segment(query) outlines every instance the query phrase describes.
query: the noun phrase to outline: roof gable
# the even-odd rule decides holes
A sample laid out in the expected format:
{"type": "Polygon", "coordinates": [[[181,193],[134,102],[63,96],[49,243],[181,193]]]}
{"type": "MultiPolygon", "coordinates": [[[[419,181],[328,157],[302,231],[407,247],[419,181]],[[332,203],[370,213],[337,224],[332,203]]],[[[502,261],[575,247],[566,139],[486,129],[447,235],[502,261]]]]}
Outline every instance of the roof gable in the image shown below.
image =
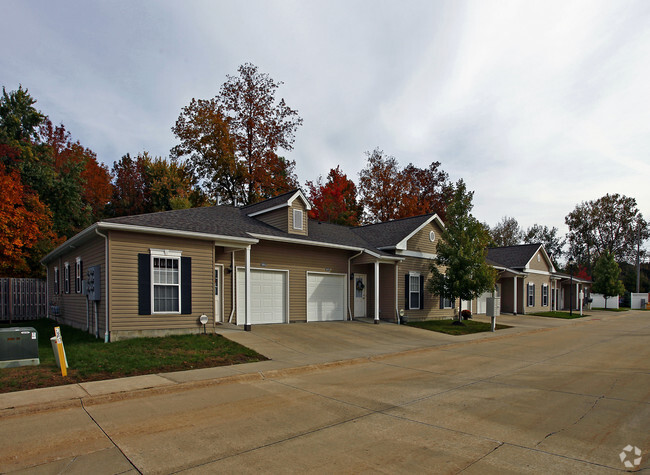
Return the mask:
{"type": "Polygon", "coordinates": [[[528,244],[493,248],[488,248],[488,253],[487,258],[489,262],[508,268],[522,270],[526,270],[530,268],[530,263],[534,257],[539,251],[548,264],[550,272],[555,272],[554,266],[543,245],[539,243],[528,244]]]}
{"type": "Polygon", "coordinates": [[[378,249],[396,249],[407,250],[407,241],[428,224],[435,220],[443,230],[445,226],[437,214],[430,214],[379,223],[353,228],[353,230],[378,249]]]}
{"type": "Polygon", "coordinates": [[[245,206],[241,208],[248,216],[253,217],[269,212],[286,207],[291,207],[296,199],[302,200],[307,211],[311,210],[311,204],[304,194],[300,189],[296,189],[261,202],[245,206]]]}

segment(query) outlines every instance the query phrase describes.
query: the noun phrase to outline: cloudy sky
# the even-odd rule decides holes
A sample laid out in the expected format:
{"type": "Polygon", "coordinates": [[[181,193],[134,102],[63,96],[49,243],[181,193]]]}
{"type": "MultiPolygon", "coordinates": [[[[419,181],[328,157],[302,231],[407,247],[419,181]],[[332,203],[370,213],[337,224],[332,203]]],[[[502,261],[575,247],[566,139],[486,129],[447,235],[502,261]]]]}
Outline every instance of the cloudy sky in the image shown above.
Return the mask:
{"type": "Polygon", "coordinates": [[[227,74],[235,75],[240,64],[250,61],[277,81],[284,81],[278,93],[305,120],[296,137],[295,149],[285,156],[296,161],[300,183],[316,179],[338,165],[355,181],[365,162],[365,152],[378,147],[404,165],[410,162],[422,168],[437,160],[454,181],[462,177],[475,192],[475,216],[493,226],[505,215],[516,217],[523,229],[537,223],[566,230],[563,218],[580,202],[615,193],[633,196],[646,219],[650,216],[650,1],[585,1],[330,1],[58,1],[2,0],[0,84],[10,91],[23,84],[38,101],[36,106],[109,165],[128,152],[133,155],[143,151],[165,158],[176,141],[170,129],[184,106],[194,97],[207,99],[216,95],[227,74]]]}

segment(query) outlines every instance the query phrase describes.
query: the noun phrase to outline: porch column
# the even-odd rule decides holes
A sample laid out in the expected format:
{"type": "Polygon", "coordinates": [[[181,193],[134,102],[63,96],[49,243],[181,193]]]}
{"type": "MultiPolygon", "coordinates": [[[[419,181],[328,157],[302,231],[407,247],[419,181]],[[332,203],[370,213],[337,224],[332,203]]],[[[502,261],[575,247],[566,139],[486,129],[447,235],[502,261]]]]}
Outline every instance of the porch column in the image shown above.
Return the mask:
{"type": "Polygon", "coordinates": [[[375,261],[374,266],[374,290],[375,288],[374,297],[374,323],[377,324],[379,323],[379,261],[375,261]]]}
{"type": "Polygon", "coordinates": [[[516,275],[513,278],[513,301],[514,307],[513,311],[514,315],[517,315],[517,308],[518,310],[517,303],[517,283],[518,279],[516,275]]]}
{"type": "Polygon", "coordinates": [[[250,256],[251,246],[247,246],[245,250],[245,308],[245,320],[244,331],[251,331],[250,314],[251,310],[250,297],[250,256]]]}

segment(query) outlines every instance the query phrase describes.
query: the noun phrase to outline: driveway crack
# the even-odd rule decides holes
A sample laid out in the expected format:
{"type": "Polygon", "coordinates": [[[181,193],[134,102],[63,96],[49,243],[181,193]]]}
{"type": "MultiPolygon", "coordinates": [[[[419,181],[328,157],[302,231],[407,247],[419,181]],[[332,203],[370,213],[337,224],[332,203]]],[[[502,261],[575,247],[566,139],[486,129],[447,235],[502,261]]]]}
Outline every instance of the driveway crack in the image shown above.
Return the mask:
{"type": "Polygon", "coordinates": [[[558,434],[579,423],[594,409],[601,399],[605,398],[605,396],[601,394],[594,402],[591,407],[587,409],[584,414],[583,414],[574,422],[570,425],[562,428],[556,431],[551,432],[548,434],[540,441],[534,446],[537,447],[550,437],[558,434]]]}

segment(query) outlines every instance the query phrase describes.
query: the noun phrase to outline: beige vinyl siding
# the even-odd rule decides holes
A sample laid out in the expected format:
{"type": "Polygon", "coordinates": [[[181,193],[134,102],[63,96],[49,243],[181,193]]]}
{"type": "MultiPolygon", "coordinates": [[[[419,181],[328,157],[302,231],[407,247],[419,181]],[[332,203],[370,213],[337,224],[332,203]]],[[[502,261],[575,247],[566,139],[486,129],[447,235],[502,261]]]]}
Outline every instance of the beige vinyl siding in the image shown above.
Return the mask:
{"type": "Polygon", "coordinates": [[[213,242],[155,235],[110,231],[110,240],[109,255],[111,270],[110,274],[111,298],[110,306],[111,324],[110,333],[129,332],[199,329],[198,317],[205,313],[209,318],[209,325],[213,325],[214,311],[214,272],[213,257],[214,247],[213,242]],[[192,281],[192,311],[191,315],[169,314],[138,315],[138,253],[150,254],[150,248],[182,251],[182,257],[191,257],[192,281]]]}
{"type": "Polygon", "coordinates": [[[431,254],[435,254],[441,233],[441,229],[435,220],[425,226],[407,241],[407,249],[410,251],[416,251],[431,254]],[[430,240],[430,233],[432,230],[435,234],[435,239],[432,243],[430,240]]]}
{"type": "Polygon", "coordinates": [[[288,219],[289,225],[289,233],[307,236],[308,234],[308,213],[306,207],[301,199],[295,199],[289,209],[288,219]],[[302,230],[295,229],[293,223],[293,210],[302,210],[302,230]]]}
{"type": "MultiPolygon", "coordinates": [[[[262,241],[251,248],[251,268],[262,269],[289,271],[289,304],[288,309],[290,322],[306,321],[307,309],[306,298],[307,272],[321,272],[337,274],[347,274],[347,260],[352,254],[347,251],[288,243],[269,242],[262,241]]],[[[224,318],[227,322],[232,310],[232,293],[234,272],[229,272],[225,269],[223,284],[224,318]]],[[[219,246],[216,250],[216,261],[227,269],[231,266],[231,254],[219,246]]],[[[245,251],[235,251],[236,267],[243,267],[245,263],[245,251]]],[[[233,317],[233,323],[237,323],[237,312],[233,317]]]]}
{"type": "MultiPolygon", "coordinates": [[[[75,272],[76,258],[80,257],[82,261],[82,280],[86,280],[87,271],[91,266],[101,265],[101,299],[98,304],[98,314],[97,318],[100,335],[103,336],[105,324],[105,309],[106,301],[105,242],[102,237],[97,236],[71,250],[53,261],[49,262],[47,267],[48,277],[48,300],[60,308],[61,322],[86,331],[87,315],[87,297],[80,293],[75,293],[75,272]],[[64,265],[67,261],[70,265],[70,294],[64,294],[64,265]],[[54,293],[54,266],[59,267],[59,294],[54,293]]],[[[92,302],[88,306],[90,314],[92,316],[92,302]]]]}
{"type": "MultiPolygon", "coordinates": [[[[405,313],[411,321],[446,318],[452,317],[454,313],[454,309],[440,309],[440,299],[438,295],[433,295],[426,290],[427,282],[431,275],[429,270],[430,260],[418,258],[408,257],[402,262],[398,264],[398,303],[399,309],[404,309],[405,313]],[[406,310],[405,281],[405,275],[410,272],[414,272],[423,276],[424,280],[424,309],[414,310],[406,310]]],[[[458,301],[455,306],[458,307],[458,301]]]]}
{"type": "Polygon", "coordinates": [[[551,269],[543,255],[541,251],[537,251],[537,252],[530,261],[529,266],[530,269],[542,271],[546,272],[550,272],[551,269]],[[539,261],[537,260],[539,256],[539,261]]]}
{"type": "MultiPolygon", "coordinates": [[[[529,313],[545,311],[550,311],[551,307],[551,286],[550,277],[548,276],[537,274],[530,274],[524,279],[523,288],[523,307],[524,313],[530,314],[529,313]],[[534,306],[530,307],[528,304],[528,283],[535,283],[535,299],[534,306]],[[546,306],[542,306],[542,284],[548,284],[548,301],[546,306]]],[[[518,282],[521,283],[521,278],[518,282]]]]}
{"type": "Polygon", "coordinates": [[[287,232],[289,228],[288,207],[284,207],[262,214],[254,216],[254,218],[281,230],[287,232]]]}

